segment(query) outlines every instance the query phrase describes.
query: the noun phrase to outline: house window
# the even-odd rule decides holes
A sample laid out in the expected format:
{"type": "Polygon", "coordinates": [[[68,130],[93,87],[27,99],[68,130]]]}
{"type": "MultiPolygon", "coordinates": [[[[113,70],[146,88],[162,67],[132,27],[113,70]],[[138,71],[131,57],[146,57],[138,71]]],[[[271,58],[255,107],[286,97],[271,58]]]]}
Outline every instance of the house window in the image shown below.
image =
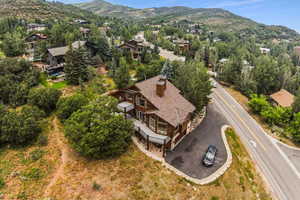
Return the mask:
{"type": "Polygon", "coordinates": [[[149,117],[149,126],[154,132],[156,129],[156,121],[153,117],[149,117]]]}
{"type": "Polygon", "coordinates": [[[137,105],[142,107],[146,107],[146,100],[141,97],[137,97],[137,105]]]}
{"type": "Polygon", "coordinates": [[[163,135],[167,135],[168,126],[167,123],[159,121],[158,124],[158,132],[157,130],[158,133],[163,135]]]}

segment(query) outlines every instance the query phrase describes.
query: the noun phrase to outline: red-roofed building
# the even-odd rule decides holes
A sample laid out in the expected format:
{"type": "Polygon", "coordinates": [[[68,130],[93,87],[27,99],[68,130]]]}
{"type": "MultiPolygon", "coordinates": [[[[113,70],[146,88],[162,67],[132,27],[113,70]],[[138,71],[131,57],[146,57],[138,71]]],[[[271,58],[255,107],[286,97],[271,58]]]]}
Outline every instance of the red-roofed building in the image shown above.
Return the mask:
{"type": "Polygon", "coordinates": [[[270,96],[273,102],[277,105],[278,105],[282,107],[291,107],[294,102],[294,95],[293,95],[284,89],[281,89],[281,90],[271,95],[270,96]]]}

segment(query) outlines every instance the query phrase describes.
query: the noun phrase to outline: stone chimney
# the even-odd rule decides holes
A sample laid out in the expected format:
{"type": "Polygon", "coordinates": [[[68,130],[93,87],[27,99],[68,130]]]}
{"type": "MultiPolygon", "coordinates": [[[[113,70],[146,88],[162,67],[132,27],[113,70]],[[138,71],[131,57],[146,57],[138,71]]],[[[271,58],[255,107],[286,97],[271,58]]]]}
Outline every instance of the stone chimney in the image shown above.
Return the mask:
{"type": "Polygon", "coordinates": [[[156,85],[156,93],[159,97],[163,97],[167,86],[167,81],[166,77],[162,76],[161,76],[157,82],[156,85]]]}

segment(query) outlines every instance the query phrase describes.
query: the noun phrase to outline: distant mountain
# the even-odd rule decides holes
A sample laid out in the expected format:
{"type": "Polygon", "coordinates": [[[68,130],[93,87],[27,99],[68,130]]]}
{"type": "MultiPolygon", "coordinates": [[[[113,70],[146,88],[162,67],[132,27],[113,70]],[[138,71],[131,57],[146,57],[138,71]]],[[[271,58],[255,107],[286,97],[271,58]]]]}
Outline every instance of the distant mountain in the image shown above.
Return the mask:
{"type": "MultiPolygon", "coordinates": [[[[114,5],[108,2],[101,0],[96,0],[89,2],[85,3],[81,3],[75,4],[74,5],[81,8],[92,12],[99,15],[105,16],[109,16],[120,17],[120,18],[125,16],[128,17],[128,13],[136,11],[138,11],[138,9],[134,9],[129,7],[118,5],[114,5]]],[[[135,14],[133,14],[132,17],[135,17],[135,14]]]]}
{"type": "Polygon", "coordinates": [[[96,16],[88,11],[79,8],[72,5],[67,5],[62,3],[56,2],[50,2],[43,0],[0,0],[0,18],[5,17],[11,16],[16,17],[27,19],[49,19],[51,18],[56,19],[60,19],[69,17],[74,18],[87,17],[91,17],[96,16]]]}
{"type": "Polygon", "coordinates": [[[145,8],[147,9],[137,9],[119,5],[114,5],[103,0],[95,0],[90,2],[75,4],[74,5],[81,8],[95,13],[102,16],[119,17],[117,18],[128,19],[141,20],[152,23],[170,22],[175,21],[187,20],[193,22],[205,24],[215,30],[230,31],[238,31],[242,30],[256,32],[265,34],[269,35],[272,34],[276,37],[287,38],[299,38],[300,36],[297,32],[293,30],[286,27],[280,26],[267,26],[263,24],[258,23],[254,21],[234,14],[230,12],[223,9],[215,8],[192,8],[179,6],[175,7],[145,8]]]}

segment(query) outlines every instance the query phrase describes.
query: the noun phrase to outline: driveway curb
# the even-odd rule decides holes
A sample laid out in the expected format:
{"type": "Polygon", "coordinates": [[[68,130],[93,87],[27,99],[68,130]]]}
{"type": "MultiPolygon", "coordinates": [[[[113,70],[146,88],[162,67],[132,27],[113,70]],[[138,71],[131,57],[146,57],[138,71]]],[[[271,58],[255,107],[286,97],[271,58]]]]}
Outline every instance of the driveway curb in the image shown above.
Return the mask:
{"type": "Polygon", "coordinates": [[[227,153],[227,157],[226,161],[222,167],[221,167],[215,172],[209,176],[205,178],[201,179],[194,178],[185,174],[166,162],[164,158],[159,157],[148,151],[139,143],[138,144],[137,138],[133,136],[132,139],[135,145],[144,153],[148,156],[155,160],[160,161],[163,165],[164,166],[174,172],[178,175],[194,183],[199,185],[203,185],[208,184],[214,181],[225,173],[227,169],[231,166],[232,160],[232,154],[227,140],[225,131],[229,128],[231,127],[227,125],[223,125],[221,129],[222,138],[226,148],[227,153]]]}

